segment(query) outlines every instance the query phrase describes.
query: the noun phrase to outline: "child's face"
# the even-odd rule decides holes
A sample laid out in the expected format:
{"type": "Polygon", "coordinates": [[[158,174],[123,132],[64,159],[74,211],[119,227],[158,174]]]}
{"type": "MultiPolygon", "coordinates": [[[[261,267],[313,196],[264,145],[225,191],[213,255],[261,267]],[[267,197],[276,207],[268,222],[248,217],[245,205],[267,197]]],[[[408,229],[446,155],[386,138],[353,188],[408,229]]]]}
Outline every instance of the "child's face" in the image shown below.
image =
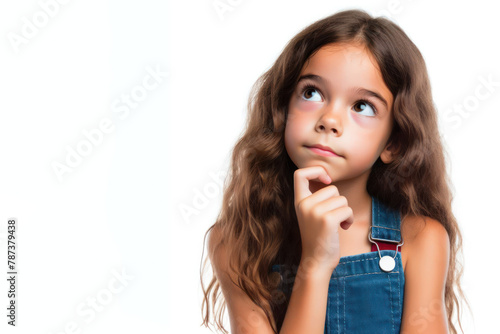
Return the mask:
{"type": "Polygon", "coordinates": [[[321,77],[321,79],[303,79],[299,81],[289,103],[289,111],[285,131],[285,145],[290,158],[298,168],[320,165],[324,167],[332,179],[332,182],[357,178],[363,175],[367,179],[372,166],[379,156],[383,153],[382,160],[387,163],[390,156],[385,148],[392,129],[392,110],[393,97],[383,80],[375,59],[361,47],[351,44],[330,44],[323,47],[310,58],[303,68],[300,76],[313,75],[321,77]],[[330,155],[322,155],[320,151],[308,148],[317,144],[329,147],[340,156],[330,155]],[[355,92],[359,88],[369,90],[379,95],[386,103],[369,93],[355,92]],[[309,84],[314,84],[317,88],[304,88],[309,84]],[[363,99],[372,104],[374,108],[362,101],[363,99]]]}

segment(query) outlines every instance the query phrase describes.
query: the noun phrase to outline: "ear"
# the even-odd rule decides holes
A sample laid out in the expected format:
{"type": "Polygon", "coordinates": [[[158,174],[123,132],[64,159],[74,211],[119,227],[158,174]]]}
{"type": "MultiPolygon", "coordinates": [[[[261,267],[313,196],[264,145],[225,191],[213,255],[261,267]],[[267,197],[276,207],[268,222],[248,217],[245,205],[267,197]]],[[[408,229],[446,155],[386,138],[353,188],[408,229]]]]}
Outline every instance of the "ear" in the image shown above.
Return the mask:
{"type": "Polygon", "coordinates": [[[381,153],[380,158],[385,164],[387,164],[393,161],[397,155],[397,149],[394,144],[390,142],[390,144],[389,142],[381,153]]]}

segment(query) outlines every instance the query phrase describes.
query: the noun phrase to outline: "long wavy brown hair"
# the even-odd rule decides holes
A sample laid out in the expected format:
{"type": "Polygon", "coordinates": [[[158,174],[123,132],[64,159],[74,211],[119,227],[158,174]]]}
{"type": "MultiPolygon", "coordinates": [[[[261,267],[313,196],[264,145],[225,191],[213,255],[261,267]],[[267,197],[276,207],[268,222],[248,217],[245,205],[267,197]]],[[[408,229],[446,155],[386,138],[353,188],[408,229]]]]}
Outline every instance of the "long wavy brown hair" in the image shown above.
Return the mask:
{"type": "MultiPolygon", "coordinates": [[[[410,215],[422,215],[435,219],[446,228],[450,241],[450,259],[445,291],[445,301],[450,332],[456,334],[457,330],[452,321],[455,310],[461,330],[460,303],[454,288],[471,309],[459,284],[464,268],[458,261],[458,253],[462,251],[462,236],[451,208],[452,200],[451,183],[446,170],[445,152],[438,129],[436,109],[433,104],[430,84],[424,59],[415,45],[398,25],[382,17],[375,18],[361,10],[346,10],[324,18],[305,28],[291,39],[270,69],[258,78],[251,91],[249,99],[247,125],[232,152],[230,169],[225,181],[222,206],[216,221],[205,234],[215,227],[220,235],[218,245],[224,245],[229,257],[229,267],[238,277],[237,285],[264,311],[274,331],[279,333],[288,303],[277,297],[277,283],[270,270],[273,264],[299,265],[301,253],[301,240],[294,205],[293,173],[297,168],[287,154],[284,143],[284,131],[288,112],[287,108],[301,71],[308,58],[326,44],[347,42],[364,45],[376,59],[384,81],[394,97],[393,109],[394,125],[389,140],[397,149],[397,156],[389,165],[378,159],[373,166],[367,182],[367,192],[390,207],[399,209],[403,217],[410,215]]],[[[208,328],[211,305],[218,330],[228,333],[222,324],[225,302],[215,311],[220,285],[214,274],[206,290],[202,280],[208,257],[199,273],[204,296],[202,307],[203,324],[208,328]]]]}

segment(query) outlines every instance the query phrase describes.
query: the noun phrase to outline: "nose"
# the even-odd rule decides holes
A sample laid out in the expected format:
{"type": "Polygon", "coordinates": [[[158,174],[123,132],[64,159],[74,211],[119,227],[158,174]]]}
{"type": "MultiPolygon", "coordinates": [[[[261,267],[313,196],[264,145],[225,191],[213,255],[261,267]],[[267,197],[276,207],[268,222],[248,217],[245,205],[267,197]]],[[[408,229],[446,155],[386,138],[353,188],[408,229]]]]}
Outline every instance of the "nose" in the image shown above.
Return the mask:
{"type": "Polygon", "coordinates": [[[341,115],[340,108],[335,108],[331,106],[325,106],[325,110],[321,114],[316,125],[316,132],[332,132],[338,136],[342,134],[341,115]]]}

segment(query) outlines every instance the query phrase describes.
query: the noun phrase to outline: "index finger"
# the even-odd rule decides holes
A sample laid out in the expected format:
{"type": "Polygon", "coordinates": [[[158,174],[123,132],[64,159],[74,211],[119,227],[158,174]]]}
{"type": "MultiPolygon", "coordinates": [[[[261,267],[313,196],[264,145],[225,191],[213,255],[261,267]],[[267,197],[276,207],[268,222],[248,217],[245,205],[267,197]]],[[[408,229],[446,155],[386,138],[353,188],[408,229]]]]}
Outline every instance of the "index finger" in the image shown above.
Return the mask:
{"type": "Polygon", "coordinates": [[[324,168],[320,166],[313,166],[296,170],[294,174],[294,189],[295,199],[294,199],[296,207],[302,200],[312,194],[309,188],[309,180],[318,180],[323,183],[328,184],[332,181],[324,168]]]}

